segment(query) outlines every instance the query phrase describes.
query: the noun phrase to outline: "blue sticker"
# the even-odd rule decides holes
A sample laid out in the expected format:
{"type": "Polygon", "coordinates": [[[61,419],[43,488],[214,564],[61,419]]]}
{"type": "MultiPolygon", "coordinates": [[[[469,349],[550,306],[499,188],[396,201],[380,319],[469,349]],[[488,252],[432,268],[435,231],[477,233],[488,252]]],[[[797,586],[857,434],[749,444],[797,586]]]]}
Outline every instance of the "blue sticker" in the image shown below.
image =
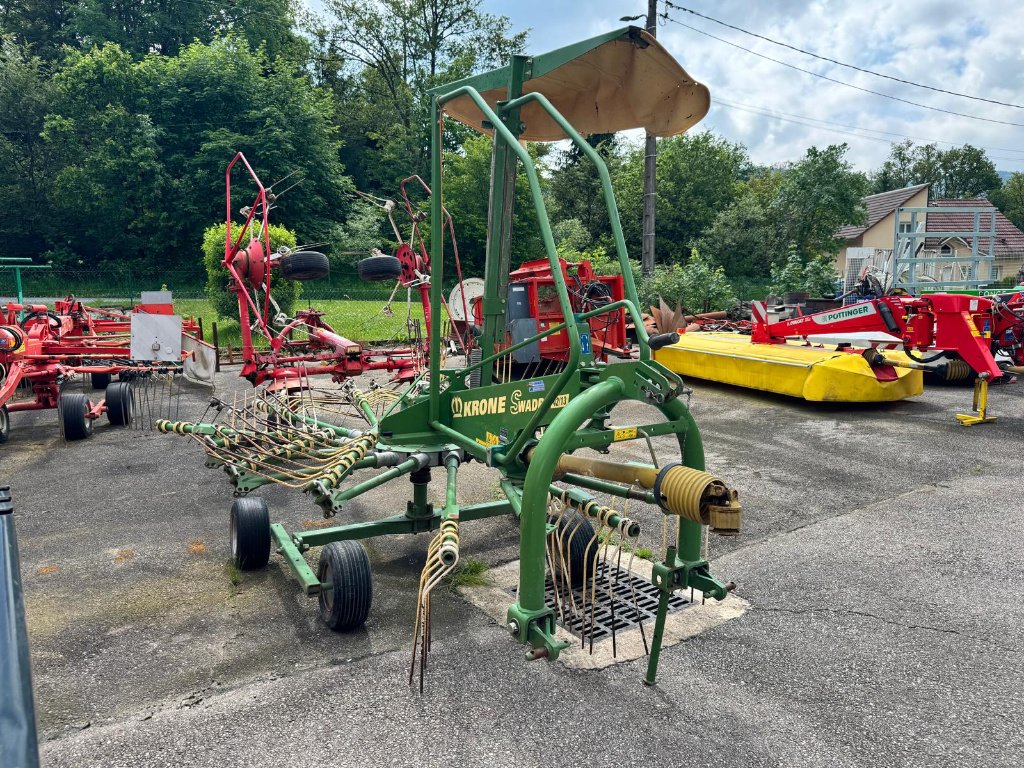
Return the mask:
{"type": "Polygon", "coordinates": [[[581,350],[583,354],[591,354],[591,340],[589,334],[580,334],[580,344],[581,350]]]}
{"type": "Polygon", "coordinates": [[[528,387],[528,391],[531,393],[541,392],[545,391],[545,381],[540,380],[529,382],[528,387]]]}

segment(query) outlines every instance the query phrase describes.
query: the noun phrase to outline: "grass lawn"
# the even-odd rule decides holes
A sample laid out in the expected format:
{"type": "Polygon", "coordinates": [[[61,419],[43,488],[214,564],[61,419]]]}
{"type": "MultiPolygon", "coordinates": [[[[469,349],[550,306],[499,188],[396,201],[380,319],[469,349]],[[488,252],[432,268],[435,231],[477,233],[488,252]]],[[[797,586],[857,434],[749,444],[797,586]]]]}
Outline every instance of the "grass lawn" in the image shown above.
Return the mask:
{"type": "MultiPolygon", "coordinates": [[[[409,307],[405,302],[404,291],[392,304],[393,316],[389,317],[382,312],[386,301],[337,299],[332,300],[320,299],[311,301],[312,307],[324,312],[326,322],[340,334],[354,341],[375,342],[407,339],[406,320],[409,307]]],[[[176,312],[184,317],[192,316],[202,319],[207,341],[212,341],[212,324],[217,321],[219,342],[222,347],[229,345],[240,346],[241,339],[238,321],[218,318],[210,301],[205,299],[176,299],[174,303],[176,312]]],[[[419,320],[422,334],[423,325],[422,306],[418,303],[412,303],[411,308],[412,320],[419,320]]],[[[306,306],[300,301],[299,307],[306,306]]]]}

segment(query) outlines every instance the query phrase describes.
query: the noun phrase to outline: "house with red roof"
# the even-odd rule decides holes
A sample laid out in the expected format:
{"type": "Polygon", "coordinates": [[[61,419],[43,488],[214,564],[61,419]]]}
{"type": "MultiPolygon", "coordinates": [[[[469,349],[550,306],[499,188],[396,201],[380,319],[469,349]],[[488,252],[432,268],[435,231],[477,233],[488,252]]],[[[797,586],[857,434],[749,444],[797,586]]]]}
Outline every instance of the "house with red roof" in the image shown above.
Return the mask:
{"type": "MultiPolygon", "coordinates": [[[[896,235],[896,210],[901,207],[924,207],[928,206],[929,184],[920,184],[867,196],[861,200],[867,212],[867,221],[862,225],[846,225],[837,232],[837,237],[845,241],[837,257],[836,267],[839,274],[845,275],[847,270],[847,249],[852,248],[871,248],[891,251],[894,247],[896,235]]],[[[910,223],[910,214],[902,214],[900,223],[901,231],[909,231],[910,223]]]]}
{"type": "MultiPolygon", "coordinates": [[[[837,257],[836,269],[849,280],[857,276],[848,274],[848,256],[870,254],[872,249],[880,257],[893,251],[898,233],[910,233],[912,215],[899,209],[933,207],[949,209],[949,212],[929,212],[925,218],[924,229],[929,232],[969,232],[978,229],[981,233],[977,247],[979,253],[994,255],[991,276],[981,274],[979,278],[994,282],[1007,278],[1024,281],[1024,233],[999,211],[994,208],[994,239],[988,234],[993,228],[992,214],[980,213],[977,228],[974,214],[956,209],[987,207],[991,205],[985,198],[929,200],[929,184],[919,184],[868,196],[862,200],[867,212],[866,224],[843,226],[836,235],[845,242],[837,257]]],[[[970,258],[974,248],[973,237],[965,236],[946,238],[926,238],[916,243],[918,257],[970,258]]],[[[935,274],[935,280],[956,279],[953,275],[935,274]]],[[[859,259],[854,259],[855,268],[859,259]]]]}
{"type": "MultiPolygon", "coordinates": [[[[987,233],[991,231],[992,223],[989,215],[981,213],[979,223],[981,233],[977,247],[979,252],[992,254],[995,258],[990,279],[994,282],[1009,277],[1016,277],[1024,265],[1024,234],[1001,212],[995,209],[995,241],[987,233]]],[[[926,230],[939,232],[946,231],[971,231],[975,229],[975,215],[957,210],[990,204],[986,199],[970,199],[940,199],[931,201],[930,206],[949,209],[949,212],[932,212],[926,216],[926,230]]],[[[919,256],[970,256],[974,247],[973,237],[953,237],[944,239],[926,238],[919,256]]]]}

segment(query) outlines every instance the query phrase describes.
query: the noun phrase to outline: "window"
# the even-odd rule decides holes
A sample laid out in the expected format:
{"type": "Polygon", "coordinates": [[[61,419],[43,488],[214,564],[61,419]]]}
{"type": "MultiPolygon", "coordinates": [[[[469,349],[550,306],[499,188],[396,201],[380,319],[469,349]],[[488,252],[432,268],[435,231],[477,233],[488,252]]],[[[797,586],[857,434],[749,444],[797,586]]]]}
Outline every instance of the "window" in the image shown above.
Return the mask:
{"type": "Polygon", "coordinates": [[[953,254],[953,250],[951,246],[947,243],[942,245],[940,249],[940,254],[944,256],[948,256],[953,254]]]}
{"type": "Polygon", "coordinates": [[[995,281],[1000,279],[1001,272],[1000,267],[996,266],[991,266],[991,280],[995,281]]]}
{"type": "Polygon", "coordinates": [[[905,234],[911,232],[911,226],[912,226],[910,221],[900,221],[898,226],[898,230],[899,234],[905,234]]]}

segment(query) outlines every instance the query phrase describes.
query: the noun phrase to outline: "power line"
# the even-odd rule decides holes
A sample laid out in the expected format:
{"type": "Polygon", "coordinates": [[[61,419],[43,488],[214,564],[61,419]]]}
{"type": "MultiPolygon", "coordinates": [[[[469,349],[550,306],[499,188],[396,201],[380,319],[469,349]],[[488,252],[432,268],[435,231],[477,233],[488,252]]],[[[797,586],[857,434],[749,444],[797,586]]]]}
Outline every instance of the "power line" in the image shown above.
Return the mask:
{"type": "Polygon", "coordinates": [[[975,96],[915,82],[868,69],[827,57],[813,52],[742,28],[675,4],[669,0],[665,0],[667,6],[693,15],[731,29],[814,58],[867,74],[924,89],[936,92],[1012,108],[1024,109],[1022,105],[975,96]]]}
{"type": "MultiPolygon", "coordinates": [[[[758,105],[745,104],[741,102],[714,97],[712,101],[727,107],[733,107],[764,111],[773,117],[782,116],[815,122],[844,128],[881,134],[902,139],[907,139],[918,142],[941,144],[948,144],[954,146],[962,146],[965,142],[959,142],[910,136],[900,133],[868,128],[814,117],[786,112],[769,107],[758,105]]],[[[1024,149],[1005,148],[978,146],[978,148],[986,151],[1001,152],[1024,153],[1024,149]]]]}
{"type": "Polygon", "coordinates": [[[668,21],[743,51],[772,62],[821,79],[859,91],[878,96],[913,106],[951,115],[967,118],[983,122],[1024,128],[1024,124],[981,117],[915,102],[895,96],[875,91],[838,80],[766,55],[749,49],[677,20],[665,13],[661,16],[668,21]]]}
{"type": "MultiPolygon", "coordinates": [[[[834,134],[848,136],[887,144],[891,144],[891,140],[876,136],[866,135],[801,121],[784,117],[767,109],[724,102],[720,99],[713,100],[713,105],[770,118],[780,121],[828,132],[834,134]]],[[[989,160],[1001,160],[1009,162],[1024,162],[1024,157],[1001,157],[986,154],[989,160]]],[[[854,126],[846,126],[859,130],[873,130],[854,126]]],[[[816,120],[816,118],[800,116],[804,120],[816,120]]],[[[941,142],[951,144],[959,146],[952,142],[941,142]]],[[[902,136],[899,134],[890,134],[896,136],[902,136]]],[[[843,124],[833,123],[838,126],[843,124]]]]}

